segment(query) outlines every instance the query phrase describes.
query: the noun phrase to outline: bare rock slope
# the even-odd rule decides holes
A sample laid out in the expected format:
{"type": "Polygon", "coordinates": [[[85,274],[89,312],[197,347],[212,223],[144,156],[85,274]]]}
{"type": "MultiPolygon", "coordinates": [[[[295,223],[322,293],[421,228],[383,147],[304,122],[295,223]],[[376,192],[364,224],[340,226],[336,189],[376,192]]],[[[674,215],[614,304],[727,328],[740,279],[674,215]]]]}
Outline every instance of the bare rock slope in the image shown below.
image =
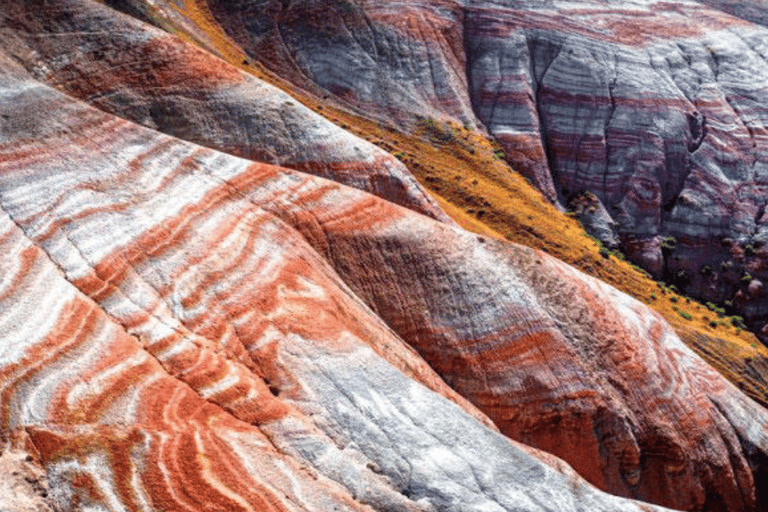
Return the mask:
{"type": "Polygon", "coordinates": [[[540,252],[468,233],[448,222],[418,185],[368,190],[373,175],[413,184],[406,169],[387,159],[380,165],[359,153],[351,176],[326,171],[340,183],[297,171],[217,151],[183,139],[228,149],[292,147],[285,162],[299,162],[318,134],[335,133],[342,161],[353,147],[374,149],[301,109],[290,118],[301,126],[278,137],[261,133],[284,129],[283,118],[266,116],[265,129],[217,141],[235,121],[193,105],[198,91],[221,86],[222,77],[246,82],[247,88],[211,106],[243,107],[255,118],[286,98],[213,57],[98,4],[83,0],[60,0],[35,11],[26,4],[4,4],[0,66],[0,253],[0,427],[4,435],[22,431],[47,471],[53,505],[63,510],[306,510],[493,511],[660,510],[654,504],[688,510],[762,511],[768,502],[768,414],[686,348],[663,320],[642,304],[540,252]],[[159,104],[194,115],[162,126],[135,113],[159,104]],[[162,61],[181,73],[187,60],[194,72],[143,88],[143,73],[162,69],[162,61]],[[89,69],[111,74],[102,100],[89,69]],[[118,41],[121,46],[110,56],[100,54],[118,41]]]}
{"type": "Polygon", "coordinates": [[[222,27],[249,53],[300,86],[330,94],[368,116],[412,125],[420,119],[449,119],[485,130],[497,139],[513,168],[527,176],[549,199],[566,207],[591,192],[609,216],[600,226],[612,226],[613,232],[599,234],[610,245],[618,238],[623,251],[657,277],[664,277],[688,294],[726,306],[731,314],[739,312],[757,333],[768,321],[768,218],[764,213],[768,197],[767,118],[764,105],[768,102],[768,30],[763,26],[767,9],[759,2],[704,1],[607,3],[602,1],[544,2],[517,0],[461,0],[292,2],[243,0],[206,2],[222,27]]]}
{"type": "Polygon", "coordinates": [[[369,143],[354,137],[308,109],[283,92],[213,58],[199,49],[155,28],[89,1],[54,2],[44,5],[1,1],[6,51],[36,78],[106,111],[168,134],[241,157],[294,168],[365,190],[445,222],[450,221],[397,159],[369,143]]]}

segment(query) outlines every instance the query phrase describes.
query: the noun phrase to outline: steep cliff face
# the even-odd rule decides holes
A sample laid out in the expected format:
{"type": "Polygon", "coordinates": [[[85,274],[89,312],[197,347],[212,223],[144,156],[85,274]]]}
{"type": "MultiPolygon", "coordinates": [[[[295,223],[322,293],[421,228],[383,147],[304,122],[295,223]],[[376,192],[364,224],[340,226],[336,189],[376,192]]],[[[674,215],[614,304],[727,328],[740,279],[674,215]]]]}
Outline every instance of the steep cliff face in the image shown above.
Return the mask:
{"type": "Polygon", "coordinates": [[[299,2],[286,6],[278,1],[208,2],[221,24],[247,52],[307,89],[325,91],[372,117],[414,123],[420,118],[448,118],[480,127],[495,137],[512,166],[527,177],[551,200],[565,206],[587,191],[596,196],[609,215],[616,232],[603,235],[607,242],[619,238],[623,252],[657,277],[664,277],[689,294],[726,305],[731,313],[740,312],[758,333],[768,318],[766,244],[768,240],[765,117],[768,31],[759,25],[766,8],[752,2],[636,2],[607,6],[602,2],[581,1],[566,4],[516,1],[299,2]]]}
{"type": "MultiPolygon", "coordinates": [[[[401,164],[294,104],[290,99],[206,53],[87,0],[61,0],[37,9],[7,1],[2,9],[0,73],[0,252],[0,400],[2,434],[21,432],[48,472],[53,503],[61,509],[156,510],[367,510],[428,511],[661,510],[603,492],[685,510],[763,510],[768,502],[768,414],[686,348],[663,320],[642,304],[538,251],[466,232],[447,220],[401,164]],[[337,182],[261,162],[258,158],[298,167],[317,158],[330,164],[306,167],[337,182]],[[351,162],[349,172],[340,172],[338,162],[351,162]]],[[[456,13],[441,3],[434,16],[456,13]]]]}

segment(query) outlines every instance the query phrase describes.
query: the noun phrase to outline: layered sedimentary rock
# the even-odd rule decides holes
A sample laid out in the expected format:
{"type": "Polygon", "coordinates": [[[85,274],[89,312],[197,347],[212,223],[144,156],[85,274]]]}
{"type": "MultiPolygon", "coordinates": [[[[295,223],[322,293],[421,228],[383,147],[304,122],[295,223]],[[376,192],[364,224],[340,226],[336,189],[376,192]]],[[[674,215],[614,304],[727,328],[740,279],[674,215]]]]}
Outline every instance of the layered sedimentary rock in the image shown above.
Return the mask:
{"type": "Polygon", "coordinates": [[[2,58],[0,184],[2,262],[2,429],[25,431],[55,484],[54,503],[63,508],[102,506],[109,509],[366,510],[613,510],[652,509],[598,492],[556,459],[511,441],[502,433],[565,458],[590,482],[613,493],[687,509],[758,510],[764,503],[768,415],[686,349],[663,322],[644,306],[538,252],[515,245],[487,240],[354,189],[301,173],[237,158],[167,136],[82,104],[34,80],[15,59],[2,58]]]}
{"type": "Polygon", "coordinates": [[[289,167],[332,179],[370,192],[445,222],[451,222],[398,159],[368,143],[353,136],[311,111],[283,92],[240,71],[178,38],[90,1],[83,0],[40,5],[0,1],[0,24],[4,29],[4,48],[38,79],[92,104],[98,108],[171,135],[242,157],[289,167]]]}
{"type": "Polygon", "coordinates": [[[6,59],[2,76],[2,182],[0,186],[2,265],[2,431],[24,431],[49,472],[54,503],[63,510],[96,507],[112,510],[579,510],[652,510],[596,491],[559,461],[511,442],[491,428],[487,419],[448,388],[350,289],[291,223],[308,230],[313,215],[324,222],[397,232],[425,222],[433,232],[473,240],[472,236],[371,196],[320,179],[232,157],[173,139],[83,106],[26,77],[6,59]]]}
{"type": "Polygon", "coordinates": [[[763,26],[768,26],[768,9],[766,9],[766,5],[758,0],[748,0],[744,1],[736,0],[701,0],[701,3],[724,12],[732,16],[738,17],[763,26]]]}
{"type": "Polygon", "coordinates": [[[636,1],[619,5],[587,0],[567,3],[514,0],[460,1],[436,0],[385,2],[301,2],[288,5],[274,1],[241,0],[234,2],[207,1],[223,28],[251,54],[306,89],[318,88],[358,107],[364,115],[401,121],[423,116],[448,117],[485,128],[504,149],[511,166],[526,175],[551,200],[565,205],[585,191],[595,194],[607,209],[625,252],[657,277],[666,277],[684,291],[743,313],[755,331],[768,321],[768,297],[765,290],[768,229],[765,207],[768,197],[765,105],[768,99],[768,30],[762,26],[766,10],[759,2],[692,1],[666,2],[636,1]],[[674,251],[665,251],[665,238],[676,242],[674,251]]]}
{"type": "MultiPolygon", "coordinates": [[[[685,348],[666,323],[640,303],[542,253],[470,234],[449,223],[403,168],[352,137],[300,109],[277,122],[274,111],[291,100],[204,53],[86,0],[62,0],[37,11],[5,3],[0,76],[0,247],[0,422],[3,435],[19,432],[47,470],[53,503],[62,509],[155,510],[372,510],[421,511],[658,510],[595,489],[686,510],[762,510],[768,501],[768,414],[685,348]],[[301,167],[305,153],[330,160],[326,175],[344,184],[252,160],[262,158],[301,167]],[[398,186],[374,188],[370,185],[391,175],[398,186]],[[181,138],[251,157],[245,159],[188,142],[181,138]],[[43,81],[88,101],[98,110],[46,85],[43,81]],[[354,174],[337,172],[354,155],[354,174]],[[242,133],[228,134],[243,121],[242,133]]],[[[455,12],[441,6],[434,16],[455,12]]]]}

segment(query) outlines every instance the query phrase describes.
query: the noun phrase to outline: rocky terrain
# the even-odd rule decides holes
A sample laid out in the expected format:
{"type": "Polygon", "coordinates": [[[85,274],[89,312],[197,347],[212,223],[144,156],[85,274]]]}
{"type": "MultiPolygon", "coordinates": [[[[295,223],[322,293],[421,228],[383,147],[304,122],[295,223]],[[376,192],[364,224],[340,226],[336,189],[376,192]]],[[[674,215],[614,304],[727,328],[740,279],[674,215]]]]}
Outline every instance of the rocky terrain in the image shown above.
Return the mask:
{"type": "Polygon", "coordinates": [[[630,259],[689,294],[744,316],[748,325],[758,334],[768,321],[768,249],[766,126],[768,31],[764,26],[768,11],[762,2],[703,1],[606,3],[602,1],[534,2],[521,0],[356,2],[291,2],[241,0],[206,2],[218,22],[247,53],[304,89],[331,97],[373,119],[415,125],[424,120],[447,119],[494,136],[512,167],[529,178],[549,200],[569,209],[587,193],[596,200],[584,221],[607,244],[620,246],[630,259]],[[592,212],[604,212],[595,220],[592,212]]]}
{"type": "MultiPolygon", "coordinates": [[[[16,501],[13,479],[0,489],[0,507],[40,510],[249,510],[512,511],[641,510],[760,511],[768,505],[768,413],[691,351],[659,315],[632,298],[540,251],[460,229],[398,159],[328,122],[285,93],[190,43],[148,24],[178,23],[205,44],[206,32],[181,4],[112,2],[123,13],[91,0],[36,2],[0,2],[0,259],[0,433],[16,445],[0,458],[0,471],[29,472],[26,501],[16,501]]],[[[307,54],[321,59],[339,14],[352,37],[363,23],[374,33],[428,35],[440,44],[408,47],[397,37],[373,47],[381,59],[365,91],[320,86],[376,118],[430,128],[435,116],[448,115],[496,134],[510,157],[518,152],[482,117],[475,73],[466,74],[465,36],[455,37],[445,19],[467,19],[501,7],[490,2],[466,6],[443,2],[337,3],[322,15],[266,2],[220,3],[208,12],[222,18],[239,8],[242,15],[226,24],[251,53],[295,69],[283,76],[318,88],[300,55],[253,36],[260,23],[286,41],[305,41],[307,54]],[[424,67],[440,48],[446,66],[424,67]],[[294,31],[273,28],[288,19],[294,31]],[[384,49],[402,53],[392,61],[384,49]]],[[[549,163],[537,170],[545,151],[536,130],[517,138],[531,147],[529,174],[544,189],[549,163]]],[[[328,59],[329,80],[357,80],[358,72],[328,59]]],[[[564,197],[558,181],[551,179],[554,202],[564,197]]],[[[497,101],[501,112],[517,103],[497,101]]]]}

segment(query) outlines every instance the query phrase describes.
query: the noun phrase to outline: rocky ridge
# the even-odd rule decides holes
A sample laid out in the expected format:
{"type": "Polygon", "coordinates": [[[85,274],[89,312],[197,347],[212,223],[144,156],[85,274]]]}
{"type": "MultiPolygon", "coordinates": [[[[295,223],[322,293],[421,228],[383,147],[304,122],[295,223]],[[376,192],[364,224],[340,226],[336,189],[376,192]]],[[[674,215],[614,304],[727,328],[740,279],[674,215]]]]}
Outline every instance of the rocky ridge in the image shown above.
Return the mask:
{"type": "Polygon", "coordinates": [[[5,31],[5,50],[37,79],[83,100],[100,109],[185,140],[249,159],[285,166],[331,179],[381,196],[444,222],[451,222],[403,165],[393,156],[362,140],[355,138],[305,107],[283,92],[212,58],[206,53],[150,26],[89,1],[51,3],[41,14],[38,6],[6,2],[2,6],[3,25],[14,29],[5,31]],[[96,22],[101,26],[98,35],[90,30],[96,22]]]}
{"type": "Polygon", "coordinates": [[[526,176],[552,201],[565,206],[585,192],[594,194],[610,217],[613,232],[601,235],[609,244],[618,239],[623,252],[657,277],[673,283],[685,293],[725,307],[730,314],[740,314],[757,334],[768,321],[767,262],[765,120],[768,30],[760,25],[766,9],[757,2],[661,2],[639,1],[608,6],[603,2],[450,1],[352,2],[300,2],[285,8],[279,1],[206,2],[220,24],[246,52],[301,87],[333,97],[369,117],[414,125],[421,119],[450,119],[490,134],[499,143],[512,167],[526,176]]]}
{"type": "MultiPolygon", "coordinates": [[[[508,510],[526,503],[528,510],[569,509],[586,504],[599,511],[638,506],[598,493],[558,461],[513,443],[494,431],[485,417],[448,388],[348,287],[290,223],[317,225],[316,213],[335,223],[420,224],[429,220],[366,195],[294,172],[234,158],[173,139],[88,108],[26,77],[6,60],[3,87],[4,123],[2,209],[4,265],[3,322],[3,430],[25,429],[56,486],[51,498],[59,508],[250,510],[508,510]],[[282,215],[286,221],[259,206],[259,202],[282,215]]],[[[442,223],[431,229],[456,231],[442,223]]]]}
{"type": "MultiPolygon", "coordinates": [[[[120,104],[83,95],[101,111],[43,84],[40,79],[76,95],[78,80],[56,78],[85,69],[86,57],[67,68],[59,66],[65,53],[39,42],[44,27],[68,49],[100,48],[102,37],[122,35],[121,61],[93,69],[144,70],[148,38],[157,50],[147,62],[171,62],[173,57],[193,55],[206,75],[197,73],[170,90],[129,80],[117,90],[135,110],[162,103],[178,113],[209,80],[241,76],[232,68],[160,32],[145,28],[131,41],[137,24],[89,1],[48,2],[49,11],[4,9],[3,31],[9,55],[0,58],[0,195],[3,259],[0,375],[4,433],[24,429],[56,487],[52,499],[61,509],[210,510],[655,510],[650,506],[600,493],[581,478],[613,493],[684,509],[759,510],[765,503],[768,414],[691,353],[660,318],[638,302],[540,252],[468,233],[446,221],[419,187],[410,188],[408,202],[394,189],[371,190],[414,208],[417,213],[379,197],[297,171],[241,158],[179,140],[185,122],[165,124],[169,136],[118,116],[120,104]],[[513,441],[502,434],[555,453],[573,465],[581,477],[556,458],[513,441]]],[[[286,147],[305,148],[333,128],[318,120],[290,133],[286,147]]],[[[196,137],[216,138],[227,120],[206,130],[190,126],[196,137]]],[[[341,152],[362,142],[340,132],[341,152]]],[[[356,173],[383,173],[381,165],[358,165],[356,173]]],[[[392,165],[400,183],[412,182],[406,169],[392,165]]],[[[237,105],[250,99],[244,94],[226,98],[237,105]]],[[[254,80],[249,90],[270,91],[254,80]]]]}

